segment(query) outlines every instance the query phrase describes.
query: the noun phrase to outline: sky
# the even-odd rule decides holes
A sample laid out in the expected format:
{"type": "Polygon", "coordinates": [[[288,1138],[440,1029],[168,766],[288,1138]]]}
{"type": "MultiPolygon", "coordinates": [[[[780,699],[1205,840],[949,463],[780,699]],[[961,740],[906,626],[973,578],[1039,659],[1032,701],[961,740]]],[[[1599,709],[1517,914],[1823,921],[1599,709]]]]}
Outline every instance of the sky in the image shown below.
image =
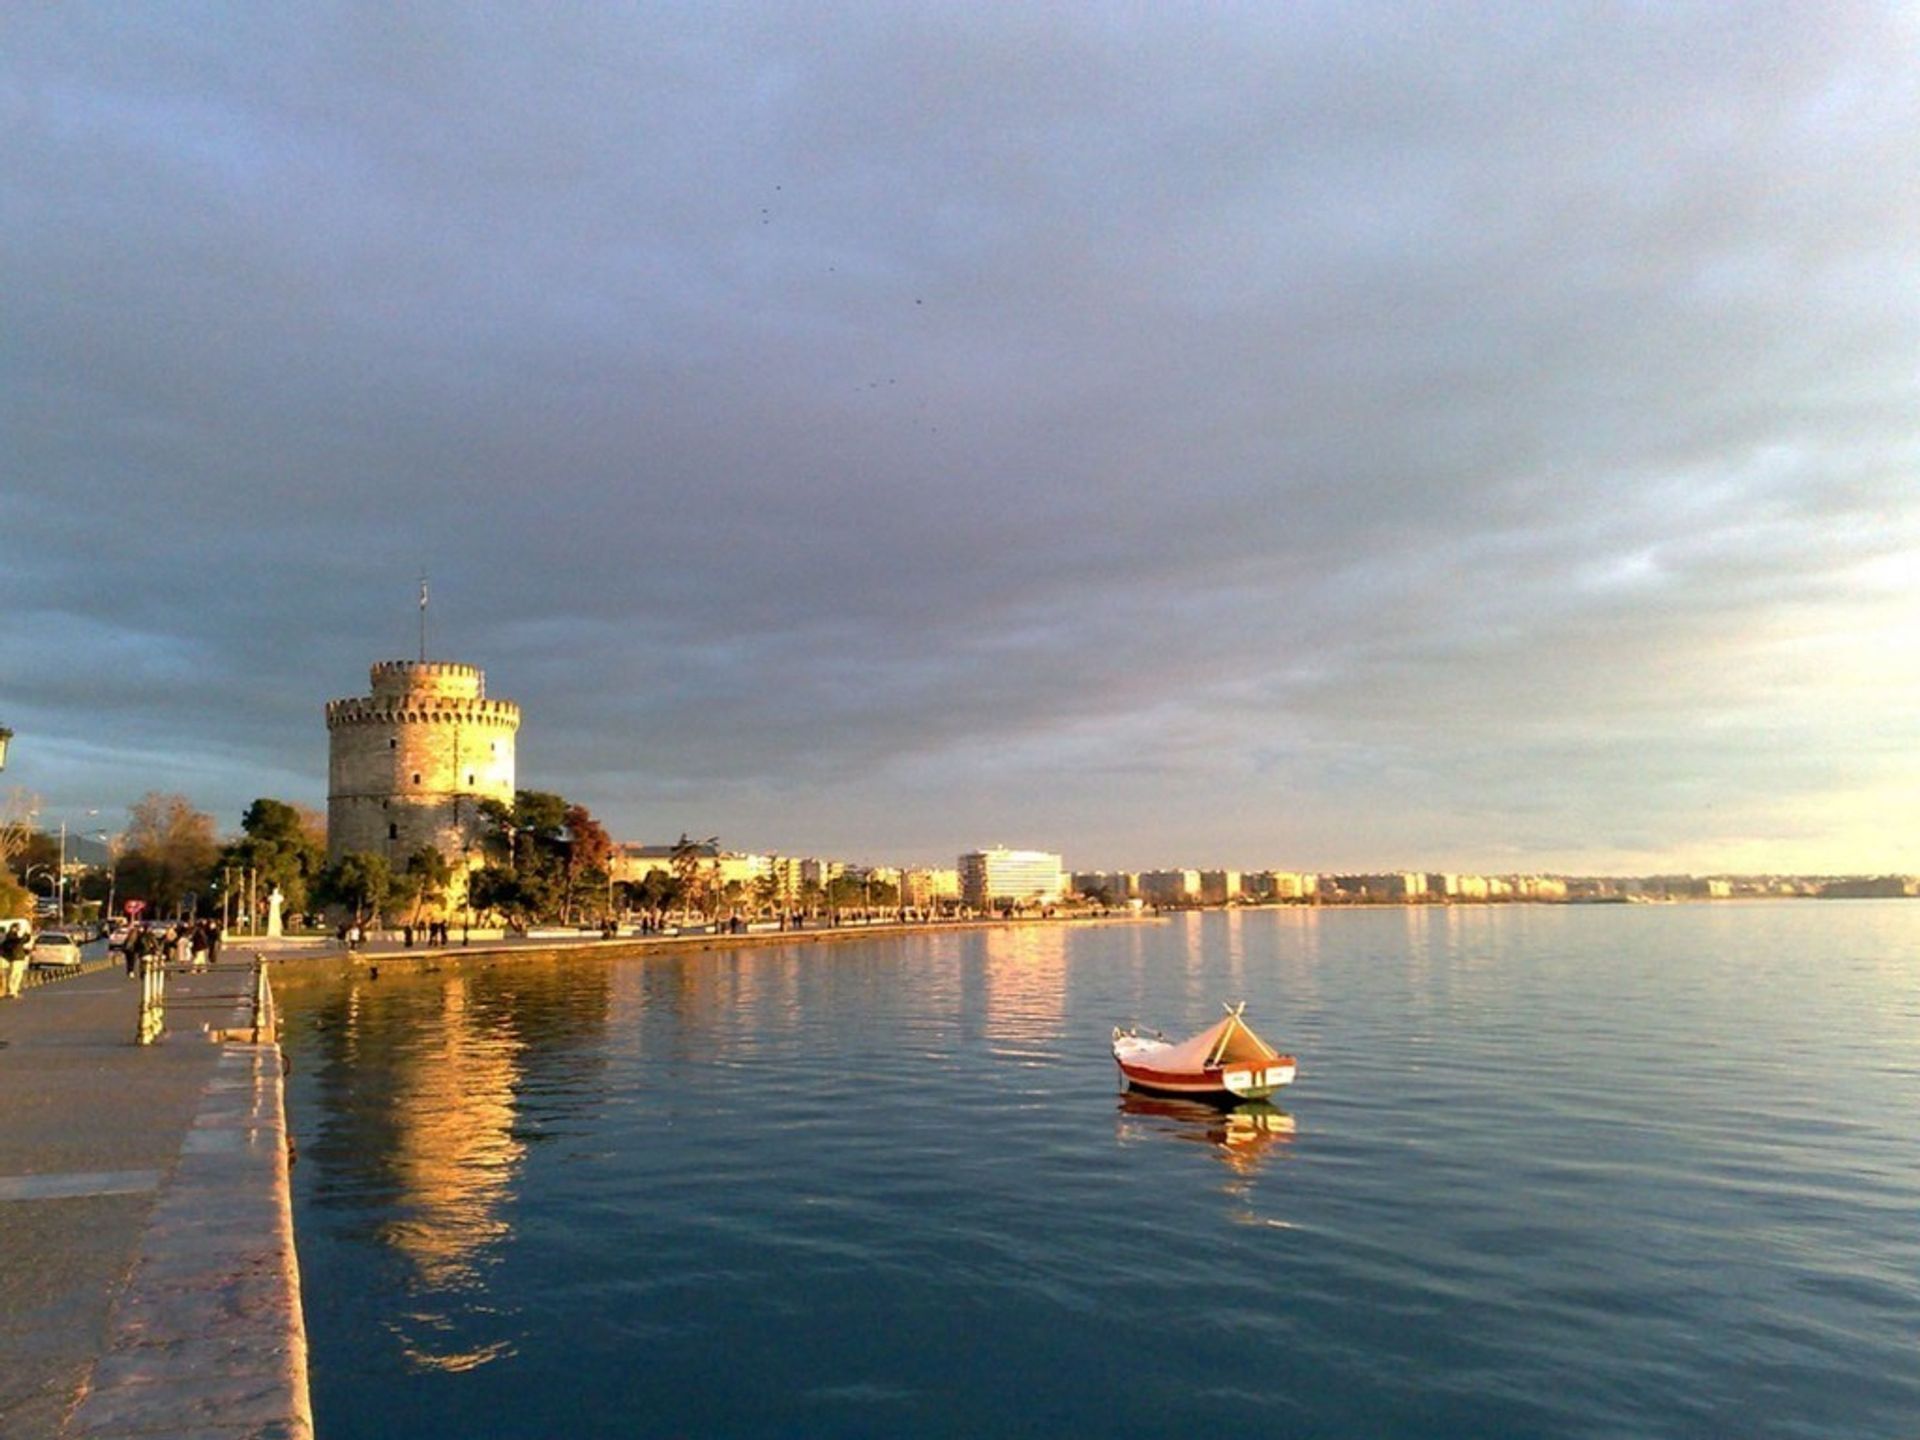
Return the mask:
{"type": "Polygon", "coordinates": [[[366,693],[370,663],[418,654],[418,576],[430,576],[429,654],[484,667],[490,694],[520,703],[519,784],[583,801],[623,840],[718,834],[730,848],[922,863],[991,843],[1061,851],[1069,866],[1598,872],[1920,871],[1920,10],[1909,4],[1381,4],[181,4],[14,6],[0,22],[0,722],[16,731],[4,780],[77,829],[111,828],[147,790],[183,792],[230,830],[255,795],[325,804],[327,699],[366,693]]]}

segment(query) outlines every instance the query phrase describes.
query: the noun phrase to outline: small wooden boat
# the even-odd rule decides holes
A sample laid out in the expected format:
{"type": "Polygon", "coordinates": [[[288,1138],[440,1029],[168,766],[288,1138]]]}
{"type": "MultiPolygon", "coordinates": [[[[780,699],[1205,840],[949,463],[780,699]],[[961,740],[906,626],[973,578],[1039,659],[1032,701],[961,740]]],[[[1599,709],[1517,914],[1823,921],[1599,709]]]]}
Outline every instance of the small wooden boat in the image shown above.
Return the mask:
{"type": "Polygon", "coordinates": [[[1261,1099],[1295,1080],[1296,1057],[1281,1054],[1251,1030],[1243,1020],[1244,1003],[1228,1007],[1225,1018],[1185,1041],[1170,1042],[1157,1034],[1142,1035],[1136,1027],[1113,1029],[1113,1056],[1129,1086],[1154,1093],[1216,1100],[1261,1099]]]}

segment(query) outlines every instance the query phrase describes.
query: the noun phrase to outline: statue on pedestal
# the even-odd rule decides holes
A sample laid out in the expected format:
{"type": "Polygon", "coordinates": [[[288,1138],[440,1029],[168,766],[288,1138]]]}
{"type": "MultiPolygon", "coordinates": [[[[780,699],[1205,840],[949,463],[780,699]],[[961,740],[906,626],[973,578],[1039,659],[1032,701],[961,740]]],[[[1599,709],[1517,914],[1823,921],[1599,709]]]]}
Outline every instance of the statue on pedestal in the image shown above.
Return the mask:
{"type": "Polygon", "coordinates": [[[268,896],[268,912],[266,933],[267,937],[279,937],[283,934],[282,921],[283,893],[276,884],[268,896]]]}

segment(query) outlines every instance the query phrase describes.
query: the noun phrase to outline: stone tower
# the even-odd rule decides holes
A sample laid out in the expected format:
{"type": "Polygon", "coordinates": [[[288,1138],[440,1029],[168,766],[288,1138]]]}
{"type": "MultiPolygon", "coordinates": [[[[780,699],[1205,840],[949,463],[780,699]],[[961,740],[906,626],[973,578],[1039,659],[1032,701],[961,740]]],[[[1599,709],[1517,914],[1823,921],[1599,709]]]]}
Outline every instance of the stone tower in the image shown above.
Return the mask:
{"type": "Polygon", "coordinates": [[[515,789],[515,739],[521,716],[514,702],[485,699],[484,673],[475,666],[423,661],[382,661],[371,668],[371,695],[330,701],[325,708],[329,742],[328,846],[330,860],[358,850],[385,855],[396,874],[414,852],[429,845],[445,856],[456,877],[449,905],[462,902],[467,869],[480,864],[478,801],[489,798],[511,803],[515,789]]]}

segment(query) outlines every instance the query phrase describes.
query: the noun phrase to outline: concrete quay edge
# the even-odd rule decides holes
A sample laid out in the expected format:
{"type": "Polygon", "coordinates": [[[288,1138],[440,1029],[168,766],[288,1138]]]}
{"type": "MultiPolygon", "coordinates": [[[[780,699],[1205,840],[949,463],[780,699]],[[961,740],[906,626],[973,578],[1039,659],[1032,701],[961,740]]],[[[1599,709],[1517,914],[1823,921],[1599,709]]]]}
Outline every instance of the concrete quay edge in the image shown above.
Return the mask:
{"type": "Polygon", "coordinates": [[[190,1440],[310,1440],[313,1435],[306,1337],[294,1236],[282,1057],[276,1044],[224,1043],[174,1167],[157,1195],[131,1276],[111,1310],[107,1346],[92,1368],[61,1434],[63,1440],[134,1440],[162,1435],[190,1440]]]}

